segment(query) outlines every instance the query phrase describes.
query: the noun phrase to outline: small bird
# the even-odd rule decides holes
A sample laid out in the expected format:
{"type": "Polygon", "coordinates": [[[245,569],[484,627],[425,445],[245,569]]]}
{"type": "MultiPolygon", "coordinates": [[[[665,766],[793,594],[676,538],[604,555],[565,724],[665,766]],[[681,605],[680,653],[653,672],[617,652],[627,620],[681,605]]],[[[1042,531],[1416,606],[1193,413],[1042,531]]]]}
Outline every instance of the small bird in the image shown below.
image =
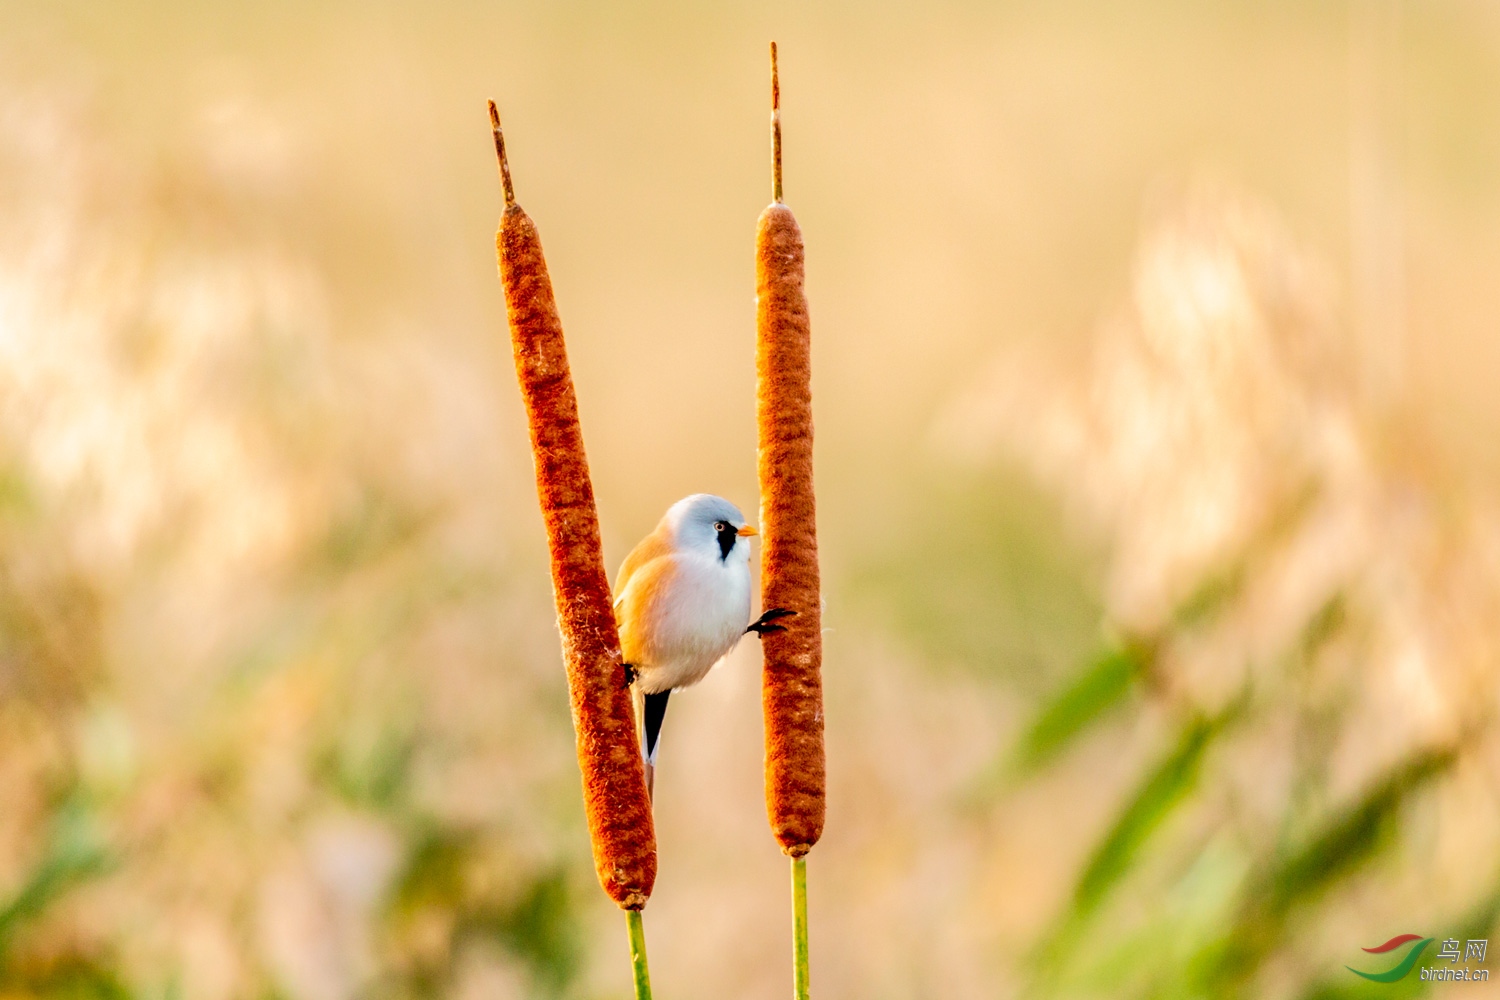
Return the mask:
{"type": "Polygon", "coordinates": [[[652,788],[660,731],[671,691],[696,683],[746,634],[785,630],[772,622],[795,612],[773,608],[751,623],[750,538],[758,533],[733,504],[715,495],[693,494],[671,505],[655,529],[626,556],[616,580],[614,608],[619,629],[626,685],[634,685],[638,716],[642,725],[642,747],[648,791],[652,788]]]}

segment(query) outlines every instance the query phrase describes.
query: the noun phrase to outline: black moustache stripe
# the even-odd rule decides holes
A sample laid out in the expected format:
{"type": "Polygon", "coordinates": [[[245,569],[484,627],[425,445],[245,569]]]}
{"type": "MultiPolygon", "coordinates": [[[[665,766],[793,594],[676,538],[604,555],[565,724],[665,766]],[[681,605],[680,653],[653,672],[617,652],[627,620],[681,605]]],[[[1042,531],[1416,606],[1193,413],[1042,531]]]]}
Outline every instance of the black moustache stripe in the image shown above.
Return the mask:
{"type": "Polygon", "coordinates": [[[721,550],[721,561],[726,561],[737,540],[737,530],[733,525],[728,525],[717,533],[718,542],[721,550]]]}

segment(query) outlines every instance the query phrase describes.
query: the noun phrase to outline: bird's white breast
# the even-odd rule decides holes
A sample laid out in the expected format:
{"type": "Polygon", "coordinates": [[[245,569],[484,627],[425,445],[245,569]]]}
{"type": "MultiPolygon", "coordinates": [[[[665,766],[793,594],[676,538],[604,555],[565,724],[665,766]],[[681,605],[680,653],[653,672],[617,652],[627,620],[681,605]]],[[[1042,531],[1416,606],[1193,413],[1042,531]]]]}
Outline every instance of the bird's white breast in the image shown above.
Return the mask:
{"type": "Polygon", "coordinates": [[[640,645],[645,662],[635,664],[644,693],[652,693],[689,685],[701,679],[739,640],[750,620],[751,586],[748,560],[733,553],[728,561],[680,553],[665,557],[674,561],[669,585],[661,588],[644,620],[636,625],[647,630],[640,645]]]}

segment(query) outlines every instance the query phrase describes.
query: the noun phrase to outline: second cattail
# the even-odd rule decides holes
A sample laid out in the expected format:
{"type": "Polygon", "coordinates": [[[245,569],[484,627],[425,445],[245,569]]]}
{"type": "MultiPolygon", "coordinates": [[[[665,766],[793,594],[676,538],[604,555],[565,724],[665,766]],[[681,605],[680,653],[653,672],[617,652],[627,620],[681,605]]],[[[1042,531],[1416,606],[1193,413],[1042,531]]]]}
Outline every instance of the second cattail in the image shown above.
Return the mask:
{"type": "Polygon", "coordinates": [[[773,201],[759,217],[756,242],[757,284],[757,371],[758,465],[761,493],[762,601],[765,606],[794,610],[798,616],[786,619],[787,630],[764,637],[763,704],[766,745],[766,792],[769,821],[783,852],[795,858],[805,855],[821,836],[825,812],[825,766],[821,669],[821,604],[813,478],[810,323],[804,288],[804,248],[800,229],[791,210],[782,202],[778,74],[774,42],[771,49],[773,90],[773,201]]]}

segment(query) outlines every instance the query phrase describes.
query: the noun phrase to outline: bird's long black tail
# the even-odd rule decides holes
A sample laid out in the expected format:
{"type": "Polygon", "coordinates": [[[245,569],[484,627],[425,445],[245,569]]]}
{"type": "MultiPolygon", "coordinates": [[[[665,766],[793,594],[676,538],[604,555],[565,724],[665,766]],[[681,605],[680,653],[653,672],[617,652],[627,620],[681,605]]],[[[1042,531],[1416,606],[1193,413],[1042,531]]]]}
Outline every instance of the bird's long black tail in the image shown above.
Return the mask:
{"type": "Polygon", "coordinates": [[[659,743],[660,733],[671,691],[643,694],[641,708],[642,734],[642,750],[648,794],[654,794],[654,769],[659,743]]]}
{"type": "Polygon", "coordinates": [[[643,752],[647,761],[654,764],[657,754],[660,732],[671,691],[644,694],[643,727],[643,735],[644,741],[643,752]]]}

